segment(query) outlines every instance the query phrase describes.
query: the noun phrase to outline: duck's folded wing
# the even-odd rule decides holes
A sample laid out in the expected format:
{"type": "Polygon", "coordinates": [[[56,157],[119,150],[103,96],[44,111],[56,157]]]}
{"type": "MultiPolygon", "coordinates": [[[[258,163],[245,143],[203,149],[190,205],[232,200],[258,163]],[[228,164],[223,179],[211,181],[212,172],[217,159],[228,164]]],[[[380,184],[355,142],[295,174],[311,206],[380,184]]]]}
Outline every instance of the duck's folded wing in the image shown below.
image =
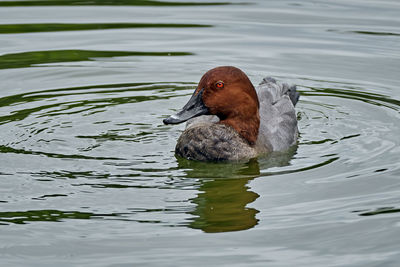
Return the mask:
{"type": "Polygon", "coordinates": [[[288,148],[296,143],[298,133],[296,113],[294,107],[299,98],[299,94],[296,90],[296,86],[290,86],[287,84],[282,84],[271,78],[265,78],[256,89],[260,104],[260,128],[258,141],[266,146],[271,147],[273,151],[280,151],[287,150],[288,148]]]}

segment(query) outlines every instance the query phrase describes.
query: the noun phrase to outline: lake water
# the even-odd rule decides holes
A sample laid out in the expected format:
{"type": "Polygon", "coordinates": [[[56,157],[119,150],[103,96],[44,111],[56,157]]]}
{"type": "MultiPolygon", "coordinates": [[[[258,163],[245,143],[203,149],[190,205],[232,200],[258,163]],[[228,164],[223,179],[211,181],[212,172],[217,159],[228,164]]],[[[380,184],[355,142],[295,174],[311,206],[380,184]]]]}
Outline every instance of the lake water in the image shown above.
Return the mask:
{"type": "Polygon", "coordinates": [[[282,1],[244,0],[175,2],[136,0],[103,1],[7,0],[0,3],[0,266],[399,266],[400,252],[400,1],[374,1],[282,1]],[[161,120],[185,105],[204,71],[220,65],[233,65],[242,69],[256,85],[267,75],[297,85],[302,97],[297,106],[300,134],[298,146],[290,151],[240,164],[220,164],[192,162],[174,157],[174,146],[185,125],[165,126],[161,120]]]}

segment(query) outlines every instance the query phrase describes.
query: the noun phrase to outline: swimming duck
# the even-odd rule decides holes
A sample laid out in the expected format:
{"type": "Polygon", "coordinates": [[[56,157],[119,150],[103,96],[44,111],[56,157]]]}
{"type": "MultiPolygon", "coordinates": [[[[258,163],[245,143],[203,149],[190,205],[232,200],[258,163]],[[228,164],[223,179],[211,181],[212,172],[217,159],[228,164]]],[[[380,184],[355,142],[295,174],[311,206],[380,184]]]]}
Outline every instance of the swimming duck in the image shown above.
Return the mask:
{"type": "Polygon", "coordinates": [[[245,73],[236,67],[228,66],[222,66],[207,71],[202,77],[196,89],[186,105],[177,113],[163,120],[164,124],[176,124],[188,121],[186,128],[178,140],[175,150],[177,155],[188,159],[202,161],[242,161],[275,151],[285,151],[296,143],[298,133],[296,112],[294,107],[300,97],[295,86],[290,86],[285,83],[281,84],[271,77],[266,78],[255,88],[245,73]]]}

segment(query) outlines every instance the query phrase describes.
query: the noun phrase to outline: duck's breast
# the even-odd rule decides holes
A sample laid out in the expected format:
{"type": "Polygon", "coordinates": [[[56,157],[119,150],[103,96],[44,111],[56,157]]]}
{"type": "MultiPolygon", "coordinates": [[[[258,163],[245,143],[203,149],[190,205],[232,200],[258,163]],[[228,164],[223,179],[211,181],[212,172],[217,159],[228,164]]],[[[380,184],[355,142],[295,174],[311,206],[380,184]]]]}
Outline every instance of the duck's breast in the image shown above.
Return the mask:
{"type": "Polygon", "coordinates": [[[206,122],[202,123],[197,123],[187,128],[179,138],[175,149],[175,153],[180,156],[189,159],[203,161],[238,161],[252,158],[257,156],[255,149],[249,146],[247,142],[244,141],[234,129],[226,125],[206,122]]]}

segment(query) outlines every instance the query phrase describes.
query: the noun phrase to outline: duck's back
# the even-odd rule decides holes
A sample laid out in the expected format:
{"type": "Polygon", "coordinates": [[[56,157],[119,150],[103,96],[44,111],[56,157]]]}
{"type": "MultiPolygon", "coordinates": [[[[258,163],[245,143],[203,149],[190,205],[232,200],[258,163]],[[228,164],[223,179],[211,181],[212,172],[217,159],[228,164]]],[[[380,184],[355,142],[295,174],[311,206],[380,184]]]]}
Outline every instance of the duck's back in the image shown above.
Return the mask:
{"type": "Polygon", "coordinates": [[[299,94],[296,90],[295,86],[290,86],[284,83],[282,84],[278,83],[275,79],[267,77],[257,87],[256,89],[259,100],[260,106],[259,112],[260,116],[260,123],[259,134],[257,142],[257,147],[263,147],[270,151],[284,151],[296,143],[298,133],[296,113],[294,107],[299,98],[299,94]]]}

